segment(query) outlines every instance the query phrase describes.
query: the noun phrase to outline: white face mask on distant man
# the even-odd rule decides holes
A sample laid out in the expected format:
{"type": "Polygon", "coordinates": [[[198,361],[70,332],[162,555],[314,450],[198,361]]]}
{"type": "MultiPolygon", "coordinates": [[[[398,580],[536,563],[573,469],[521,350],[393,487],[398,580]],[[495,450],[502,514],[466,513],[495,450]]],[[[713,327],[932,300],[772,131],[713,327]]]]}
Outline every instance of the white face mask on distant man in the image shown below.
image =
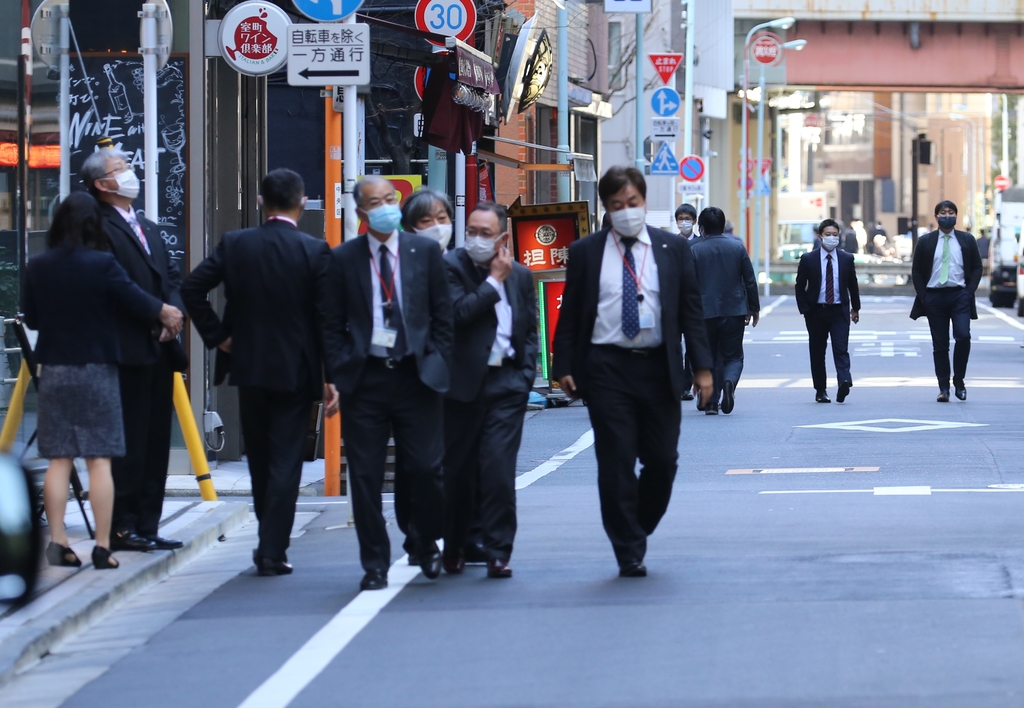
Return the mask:
{"type": "Polygon", "coordinates": [[[829,252],[834,251],[838,247],[839,243],[839,237],[834,235],[827,235],[822,238],[822,245],[825,250],[829,252]]]}

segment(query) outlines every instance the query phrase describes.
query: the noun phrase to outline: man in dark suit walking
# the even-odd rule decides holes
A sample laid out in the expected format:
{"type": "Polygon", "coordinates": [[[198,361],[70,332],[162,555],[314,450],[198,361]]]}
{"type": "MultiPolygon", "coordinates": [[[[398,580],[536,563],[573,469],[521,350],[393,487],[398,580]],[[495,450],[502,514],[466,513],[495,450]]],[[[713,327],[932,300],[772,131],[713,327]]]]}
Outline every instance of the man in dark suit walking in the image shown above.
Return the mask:
{"type": "Polygon", "coordinates": [[[743,335],[746,324],[758,325],[760,307],[756,281],[752,265],[746,250],[739,241],[724,236],[725,214],[718,207],[707,207],[701,212],[698,223],[702,238],[692,244],[692,252],[701,289],[703,310],[711,351],[714,358],[714,389],[711,399],[705,406],[705,414],[718,415],[720,397],[722,413],[731,414],[734,408],[735,390],[743,369],[743,335]]]}
{"type": "Polygon", "coordinates": [[[688,242],[660,229],[646,227],[646,185],[643,175],[634,168],[612,167],[601,179],[597,188],[612,225],[570,245],[565,291],[554,343],[553,376],[568,394],[586,400],[594,433],[602,518],[618,562],[620,577],[644,577],[647,542],[667,508],[677,467],[683,376],[682,335],[685,339],[703,404],[711,400],[713,358],[709,348],[701,304],[701,295],[688,242]],[[643,466],[638,480],[635,473],[637,457],[643,466]]]}
{"type": "Polygon", "coordinates": [[[934,368],[939,388],[938,402],[948,402],[950,381],[949,332],[951,323],[955,341],[952,374],[956,398],[966,401],[967,393],[964,381],[970,352],[970,319],[978,319],[975,294],[982,275],[982,263],[977,241],[970,233],[955,229],[958,209],[953,202],[946,200],[936,205],[935,214],[939,228],[919,238],[913,259],[912,276],[916,297],[910,316],[915,320],[924,314],[928,319],[933,347],[934,368]]]}
{"type": "Polygon", "coordinates": [[[338,396],[332,384],[324,386],[322,330],[325,320],[330,252],[327,243],[297,230],[305,202],[302,177],[290,170],[277,168],[262,178],[259,200],[267,221],[261,226],[225,234],[212,254],[193,270],[182,287],[182,294],[193,322],[208,348],[218,348],[217,378],[221,380],[229,367],[230,384],[238,387],[242,429],[252,484],[255,511],[259,524],[259,544],[253,555],[259,576],[281,575],[293,572],[286,555],[293,523],[302,469],[302,454],[313,403],[324,393],[326,414],[336,413],[338,396]],[[224,318],[218,317],[208,301],[208,293],[223,282],[226,298],[224,318]]]}
{"type": "Polygon", "coordinates": [[[831,403],[827,390],[827,375],[825,363],[825,353],[830,337],[838,382],[837,402],[843,403],[848,395],[853,384],[850,369],[850,358],[848,349],[850,322],[859,323],[860,298],[853,255],[839,249],[840,229],[838,223],[831,219],[825,219],[816,230],[821,247],[801,256],[796,277],[795,295],[799,311],[804,316],[808,335],[812,379],[818,403],[831,403]]]}
{"type": "Polygon", "coordinates": [[[382,491],[388,438],[393,431],[396,453],[403,459],[396,485],[407,485],[410,545],[427,578],[437,578],[443,566],[436,540],[442,537],[444,492],[441,467],[444,451],[442,394],[449,389],[449,365],[453,336],[452,313],[444,260],[435,240],[399,231],[401,213],[392,183],[382,178],[368,175],[356,185],[354,193],[359,217],[368,225],[368,234],[343,243],[332,252],[330,305],[333,312],[324,337],[333,380],[340,394],[345,448],[355,521],[365,575],[360,586],[364,591],[386,588],[391,548],[382,511],[382,491]]]}
{"type": "Polygon", "coordinates": [[[515,470],[528,398],[536,375],[536,360],[539,348],[536,297],[530,270],[511,260],[507,216],[505,208],[490,202],[479,202],[467,218],[465,246],[445,255],[455,324],[451,385],[445,396],[445,445],[444,470],[446,503],[444,568],[448,573],[461,574],[465,565],[464,549],[473,516],[477,479],[480,486],[479,518],[482,538],[488,559],[488,578],[505,578],[513,576],[509,564],[516,528],[515,470]]]}
{"type": "MultiPolygon", "coordinates": [[[[174,373],[188,368],[187,356],[177,337],[179,331],[151,326],[129,316],[118,316],[118,331],[120,350],[119,376],[127,455],[112,460],[112,473],[115,485],[115,502],[113,511],[111,549],[121,551],[143,551],[181,548],[182,542],[158,536],[170,452],[174,373]]],[[[132,205],[139,193],[139,181],[125,154],[113,148],[102,148],[86,158],[80,170],[83,183],[99,202],[113,254],[135,284],[147,293],[181,310],[185,309],[179,294],[181,272],[168,254],[157,224],[137,214],[132,205]]]]}

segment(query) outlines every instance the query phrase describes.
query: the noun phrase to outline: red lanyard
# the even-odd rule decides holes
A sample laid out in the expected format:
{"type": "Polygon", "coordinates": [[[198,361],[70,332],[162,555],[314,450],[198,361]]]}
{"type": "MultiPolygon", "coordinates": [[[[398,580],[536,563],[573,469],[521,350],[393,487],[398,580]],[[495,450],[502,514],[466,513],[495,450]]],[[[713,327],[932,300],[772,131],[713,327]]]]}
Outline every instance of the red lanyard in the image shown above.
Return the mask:
{"type": "MultiPolygon", "coordinates": [[[[382,294],[387,297],[386,305],[390,306],[392,302],[395,291],[395,278],[398,268],[399,255],[396,251],[395,258],[395,265],[392,270],[390,288],[386,285],[382,277],[377,263],[377,259],[373,256],[372,248],[370,248],[371,261],[381,287],[382,294]]],[[[391,252],[382,243],[378,251],[391,252]]]]}
{"type": "Polygon", "coordinates": [[[647,255],[651,247],[646,248],[642,263],[639,278],[633,268],[625,257],[624,253],[618,241],[613,235],[612,237],[623,263],[633,279],[636,285],[638,294],[642,293],[641,283],[643,274],[645,270],[647,255]]]}

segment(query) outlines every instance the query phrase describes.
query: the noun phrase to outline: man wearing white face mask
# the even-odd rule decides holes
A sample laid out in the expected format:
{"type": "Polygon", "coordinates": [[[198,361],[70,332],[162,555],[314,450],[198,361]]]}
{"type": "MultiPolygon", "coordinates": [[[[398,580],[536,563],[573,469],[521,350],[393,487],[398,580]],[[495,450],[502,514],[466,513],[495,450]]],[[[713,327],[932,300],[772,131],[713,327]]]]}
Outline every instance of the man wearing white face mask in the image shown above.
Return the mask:
{"type": "Polygon", "coordinates": [[[490,202],[479,202],[467,218],[465,247],[447,253],[446,260],[455,326],[455,341],[452,357],[453,373],[451,386],[445,397],[445,451],[444,468],[446,500],[444,568],[448,573],[461,574],[465,563],[464,549],[474,513],[475,489],[479,483],[481,537],[488,564],[488,578],[511,578],[510,559],[516,528],[515,470],[528,398],[536,375],[536,361],[539,348],[536,298],[530,270],[511,259],[507,214],[504,207],[490,202]]]}
{"type": "Polygon", "coordinates": [[[690,204],[683,204],[676,209],[675,216],[677,227],[679,234],[691,242],[699,236],[695,230],[697,215],[695,207],[690,204]]]}
{"type": "MultiPolygon", "coordinates": [[[[115,485],[115,503],[113,511],[111,549],[144,551],[181,548],[180,541],[160,537],[157,532],[162,510],[171,442],[171,418],[173,407],[173,373],[187,369],[188,359],[177,337],[179,331],[152,328],[131,318],[118,317],[118,329],[120,352],[119,375],[125,432],[126,456],[112,459],[112,473],[115,485]]],[[[87,157],[79,170],[83,183],[100,204],[105,232],[109,235],[112,253],[138,287],[163,302],[185,310],[180,295],[181,273],[168,253],[157,225],[134,210],[133,203],[139,195],[140,184],[126,154],[112,148],[103,148],[87,157]]]]}
{"type": "Polygon", "coordinates": [[[677,467],[683,385],[683,361],[681,341],[684,335],[703,403],[711,400],[713,362],[704,321],[700,290],[688,241],[646,224],[646,182],[636,168],[613,167],[601,178],[597,190],[612,224],[571,245],[561,312],[554,340],[553,376],[567,394],[586,400],[594,433],[602,518],[623,577],[644,577],[647,537],[655,530],[668,505],[677,467]],[[639,479],[634,470],[638,457],[643,466],[639,479]]]}
{"type": "Polygon", "coordinates": [[[442,570],[441,554],[436,542],[442,535],[444,495],[441,466],[443,455],[443,393],[449,389],[449,362],[453,337],[451,307],[445,264],[437,241],[399,231],[402,215],[392,183],[380,177],[364,176],[353,191],[359,217],[368,226],[368,234],[345,242],[332,251],[330,313],[324,335],[325,353],[332,380],[340,394],[348,478],[364,576],[360,584],[362,590],[386,589],[391,552],[381,501],[388,438],[392,432],[401,466],[396,466],[396,487],[405,485],[408,496],[408,545],[427,578],[436,578],[442,570]]]}
{"type": "Polygon", "coordinates": [[[850,369],[850,358],[848,350],[850,323],[859,323],[860,298],[853,255],[839,249],[840,231],[838,223],[831,219],[825,219],[817,229],[821,247],[804,254],[799,262],[796,280],[796,299],[799,311],[805,318],[808,335],[812,379],[818,403],[831,403],[827,390],[827,376],[825,362],[825,352],[830,338],[838,382],[837,402],[844,402],[853,384],[850,369]]]}

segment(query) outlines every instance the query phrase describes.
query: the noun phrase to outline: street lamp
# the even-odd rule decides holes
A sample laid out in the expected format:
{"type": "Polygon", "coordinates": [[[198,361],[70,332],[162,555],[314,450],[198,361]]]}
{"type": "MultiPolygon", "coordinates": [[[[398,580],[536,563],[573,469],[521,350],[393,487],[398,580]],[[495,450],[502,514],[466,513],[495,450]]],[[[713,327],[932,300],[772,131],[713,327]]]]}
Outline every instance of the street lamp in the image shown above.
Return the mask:
{"type": "Polygon", "coordinates": [[[769,29],[776,29],[787,30],[795,24],[795,18],[788,16],[754,26],[746,35],[744,47],[744,86],[742,118],[741,181],[742,185],[740,205],[739,228],[741,238],[745,243],[748,239],[747,226],[747,214],[749,194],[749,185],[746,179],[746,168],[748,160],[748,135],[747,94],[749,90],[749,55],[750,43],[753,35],[762,30],[769,29]]]}
{"type": "MultiPolygon", "coordinates": [[[[762,199],[755,203],[755,239],[759,232],[763,237],[763,259],[765,276],[764,293],[766,297],[770,294],[770,236],[767,216],[768,208],[768,194],[761,194],[762,199]],[[765,221],[762,229],[762,202],[765,221]]],[[[765,66],[762,62],[760,66],[758,114],[757,134],[758,139],[756,170],[759,179],[763,157],[763,139],[764,109],[766,101],[765,66]]],[[[787,41],[781,45],[784,54],[785,50],[801,51],[806,45],[807,41],[803,39],[787,41]]],[[[746,182],[743,187],[746,191],[746,182]]]]}

